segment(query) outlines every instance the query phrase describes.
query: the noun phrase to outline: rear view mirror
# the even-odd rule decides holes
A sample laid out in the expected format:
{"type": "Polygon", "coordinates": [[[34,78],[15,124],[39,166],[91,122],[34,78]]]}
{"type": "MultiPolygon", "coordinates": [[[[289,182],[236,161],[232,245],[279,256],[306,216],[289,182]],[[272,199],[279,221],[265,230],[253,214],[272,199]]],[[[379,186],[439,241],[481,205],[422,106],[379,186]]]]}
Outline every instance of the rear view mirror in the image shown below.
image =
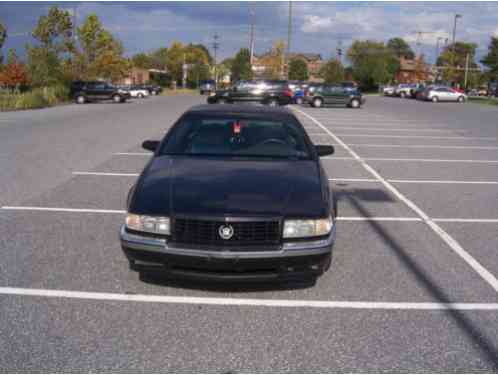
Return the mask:
{"type": "Polygon", "coordinates": [[[325,156],[332,155],[335,151],[334,147],[331,145],[316,145],[315,148],[318,155],[319,156],[325,156]]]}
{"type": "Polygon", "coordinates": [[[155,152],[158,147],[160,143],[160,141],[152,140],[147,140],[142,143],[142,147],[147,150],[154,152],[155,152]]]}

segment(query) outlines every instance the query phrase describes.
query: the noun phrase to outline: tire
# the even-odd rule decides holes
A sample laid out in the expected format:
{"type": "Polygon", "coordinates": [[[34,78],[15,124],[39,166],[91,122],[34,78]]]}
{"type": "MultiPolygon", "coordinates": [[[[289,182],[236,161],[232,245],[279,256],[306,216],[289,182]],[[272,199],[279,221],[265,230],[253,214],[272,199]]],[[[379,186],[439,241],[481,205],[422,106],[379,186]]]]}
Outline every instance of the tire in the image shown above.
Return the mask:
{"type": "Polygon", "coordinates": [[[437,103],[439,100],[437,96],[433,96],[431,100],[432,100],[433,103],[437,103]]]}
{"type": "Polygon", "coordinates": [[[114,103],[118,103],[122,102],[122,100],[120,96],[121,95],[114,95],[112,98],[112,99],[114,103]]]}
{"type": "Polygon", "coordinates": [[[158,94],[157,91],[153,90],[151,93],[151,95],[157,96],[156,95],[158,94]]]}
{"type": "Polygon", "coordinates": [[[215,103],[218,104],[227,104],[226,100],[224,99],[217,99],[219,100],[215,103]]]}
{"type": "Polygon", "coordinates": [[[86,99],[84,95],[77,95],[75,99],[76,103],[79,104],[84,104],[86,101],[86,99]]]}
{"type": "Polygon", "coordinates": [[[403,100],[406,96],[406,93],[405,92],[401,92],[400,95],[400,96],[403,100]]]}
{"type": "Polygon", "coordinates": [[[323,106],[323,100],[320,98],[314,98],[312,102],[312,106],[316,108],[319,108],[323,106]]]}
{"type": "Polygon", "coordinates": [[[275,107],[279,106],[278,100],[276,99],[269,99],[267,103],[267,105],[271,107],[275,107]]]}
{"type": "Polygon", "coordinates": [[[465,98],[462,96],[461,95],[458,99],[459,104],[460,103],[464,103],[465,102],[465,98]]]}
{"type": "Polygon", "coordinates": [[[144,94],[140,93],[136,96],[138,96],[138,98],[143,99],[144,98],[144,94]]]}
{"type": "Polygon", "coordinates": [[[298,97],[297,99],[296,97],[295,103],[299,105],[302,105],[303,103],[303,99],[302,97],[298,97]]]}
{"type": "Polygon", "coordinates": [[[350,104],[351,108],[360,108],[361,103],[360,102],[358,99],[353,99],[350,104]]]}

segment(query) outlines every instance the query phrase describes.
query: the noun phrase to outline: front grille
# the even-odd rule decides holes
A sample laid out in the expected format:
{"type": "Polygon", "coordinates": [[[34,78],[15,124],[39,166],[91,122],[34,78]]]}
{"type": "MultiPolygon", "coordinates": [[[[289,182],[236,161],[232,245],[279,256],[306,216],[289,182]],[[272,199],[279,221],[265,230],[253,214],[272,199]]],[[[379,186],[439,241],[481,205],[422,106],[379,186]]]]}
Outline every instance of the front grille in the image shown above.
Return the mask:
{"type": "Polygon", "coordinates": [[[278,220],[272,221],[234,221],[226,222],[222,220],[199,220],[187,218],[174,218],[173,225],[172,240],[177,243],[185,244],[221,247],[228,247],[234,250],[233,246],[241,247],[268,246],[273,250],[280,242],[280,224],[278,220]],[[219,228],[224,225],[230,225],[233,229],[233,235],[229,240],[222,239],[219,233],[219,228]]]}

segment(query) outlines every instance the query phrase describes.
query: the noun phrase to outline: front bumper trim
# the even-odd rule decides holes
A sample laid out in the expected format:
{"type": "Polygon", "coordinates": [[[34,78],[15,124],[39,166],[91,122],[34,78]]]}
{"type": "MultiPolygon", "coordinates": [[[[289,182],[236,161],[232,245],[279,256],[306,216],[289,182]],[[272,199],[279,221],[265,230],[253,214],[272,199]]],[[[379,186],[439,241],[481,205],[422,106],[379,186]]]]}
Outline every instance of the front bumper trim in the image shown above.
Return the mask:
{"type": "Polygon", "coordinates": [[[295,256],[303,256],[316,255],[330,253],[336,234],[336,226],[333,225],[331,233],[327,238],[313,241],[285,243],[280,250],[276,251],[213,251],[183,248],[173,247],[169,247],[167,241],[163,239],[147,237],[127,232],[124,224],[120,231],[121,246],[130,250],[147,251],[163,254],[210,258],[229,259],[247,259],[270,258],[283,258],[295,256]]]}

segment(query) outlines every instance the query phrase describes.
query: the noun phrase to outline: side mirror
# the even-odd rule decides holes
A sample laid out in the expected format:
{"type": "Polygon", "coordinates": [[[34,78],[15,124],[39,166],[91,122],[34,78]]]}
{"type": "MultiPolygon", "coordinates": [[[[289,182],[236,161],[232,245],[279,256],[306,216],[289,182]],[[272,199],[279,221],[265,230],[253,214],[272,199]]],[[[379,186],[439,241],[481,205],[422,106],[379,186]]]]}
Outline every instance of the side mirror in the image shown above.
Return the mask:
{"type": "Polygon", "coordinates": [[[147,150],[154,152],[155,152],[158,147],[159,147],[160,141],[152,140],[147,140],[142,143],[142,147],[147,150]]]}
{"type": "Polygon", "coordinates": [[[316,145],[315,148],[318,155],[319,156],[325,156],[332,155],[335,151],[334,147],[331,145],[316,145]]]}

